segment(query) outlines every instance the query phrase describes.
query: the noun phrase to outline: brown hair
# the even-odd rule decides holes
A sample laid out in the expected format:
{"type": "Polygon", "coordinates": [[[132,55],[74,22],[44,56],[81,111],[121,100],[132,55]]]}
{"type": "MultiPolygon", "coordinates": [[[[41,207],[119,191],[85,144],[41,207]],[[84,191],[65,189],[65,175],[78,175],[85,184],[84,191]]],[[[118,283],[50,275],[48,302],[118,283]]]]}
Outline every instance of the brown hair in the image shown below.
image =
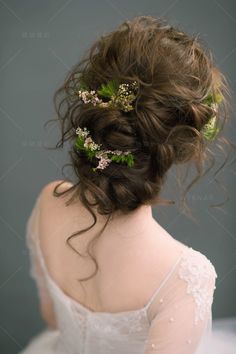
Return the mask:
{"type": "MultiPolygon", "coordinates": [[[[100,214],[108,216],[102,231],[90,242],[94,243],[106,226],[112,214],[118,210],[126,214],[144,204],[172,204],[176,201],[160,198],[160,191],[166,180],[168,171],[173,164],[193,162],[198,174],[187,187],[182,199],[185,203],[185,196],[190,187],[214,165],[215,160],[207,142],[200,131],[213,114],[213,110],[201,101],[211,92],[215,91],[216,83],[220,84],[220,93],[223,99],[217,114],[217,123],[221,130],[229,114],[229,101],[226,97],[231,95],[225,75],[213,64],[213,54],[197,39],[188,35],[178,28],[166,24],[164,20],[148,16],[138,16],[130,21],[126,20],[114,31],[103,35],[94,42],[86,56],[72,68],[63,84],[55,93],[54,102],[59,121],[61,125],[62,139],[57,143],[56,148],[61,147],[68,140],[74,145],[76,137],[75,130],[78,126],[87,127],[96,143],[101,144],[106,149],[130,150],[136,159],[133,168],[113,162],[104,170],[92,171],[92,167],[97,166],[97,161],[90,161],[72,148],[70,152],[73,168],[78,180],[72,187],[63,192],[56,191],[61,183],[54,188],[54,196],[60,196],[75,191],[67,204],[69,204],[78,197],[93,216],[95,222],[87,228],[71,235],[66,241],[74,249],[69,243],[70,239],[92,228],[96,223],[97,219],[93,209],[95,207],[100,214]],[[80,76],[91,90],[97,90],[102,84],[116,78],[121,82],[130,83],[136,80],[139,86],[138,94],[132,111],[125,112],[112,108],[102,108],[84,103],[79,99],[71,101],[71,91],[79,82],[80,76]],[[203,166],[206,160],[212,161],[210,166],[203,174],[203,166]],[[94,199],[94,203],[88,200],[86,191],[90,192],[94,199]]],[[[231,145],[220,133],[216,142],[231,145]]],[[[96,272],[98,268],[97,262],[92,254],[88,252],[96,264],[96,272]]],[[[216,173],[225,165],[228,156],[216,173]]],[[[93,274],[81,280],[84,281],[91,278],[93,274]]]]}

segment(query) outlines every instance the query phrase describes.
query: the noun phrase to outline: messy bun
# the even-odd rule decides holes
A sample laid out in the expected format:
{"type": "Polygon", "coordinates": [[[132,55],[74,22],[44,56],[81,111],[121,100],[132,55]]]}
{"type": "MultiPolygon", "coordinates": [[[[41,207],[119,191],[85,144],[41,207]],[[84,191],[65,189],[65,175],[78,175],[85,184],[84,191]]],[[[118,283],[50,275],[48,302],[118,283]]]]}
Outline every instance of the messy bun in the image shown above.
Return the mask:
{"type": "MultiPolygon", "coordinates": [[[[69,73],[64,83],[55,93],[54,101],[62,131],[62,138],[56,146],[61,147],[68,139],[73,145],[76,138],[75,130],[78,126],[87,127],[96,143],[101,144],[106,149],[130,150],[135,158],[135,164],[130,169],[125,165],[113,163],[103,170],[93,172],[94,161],[90,161],[82,154],[77,153],[72,145],[70,153],[73,168],[78,179],[71,188],[61,193],[57,191],[57,185],[54,191],[55,196],[74,192],[69,202],[75,201],[77,196],[94,217],[94,222],[89,229],[97,222],[94,207],[101,214],[108,216],[107,223],[113,213],[118,210],[126,214],[144,204],[174,203],[174,201],[160,198],[160,191],[167,177],[167,172],[173,164],[191,162],[195,164],[198,175],[194,181],[201,177],[204,161],[211,155],[208,145],[200,131],[213,115],[213,109],[203,103],[203,99],[218,86],[223,99],[217,115],[217,124],[222,128],[228,116],[228,101],[226,96],[230,94],[225,76],[213,63],[213,56],[197,39],[190,36],[179,29],[166,24],[164,20],[154,18],[150,16],[139,16],[130,21],[125,21],[114,31],[102,36],[95,41],[88,53],[69,73]],[[112,108],[103,108],[83,103],[80,99],[72,100],[71,93],[81,78],[91,90],[96,90],[109,80],[117,79],[121,82],[132,83],[135,79],[139,85],[138,94],[134,104],[134,110],[125,112],[112,108]],[[93,205],[87,198],[87,190],[94,199],[93,205]]],[[[85,231],[89,228],[70,235],[67,241],[85,231]]]]}

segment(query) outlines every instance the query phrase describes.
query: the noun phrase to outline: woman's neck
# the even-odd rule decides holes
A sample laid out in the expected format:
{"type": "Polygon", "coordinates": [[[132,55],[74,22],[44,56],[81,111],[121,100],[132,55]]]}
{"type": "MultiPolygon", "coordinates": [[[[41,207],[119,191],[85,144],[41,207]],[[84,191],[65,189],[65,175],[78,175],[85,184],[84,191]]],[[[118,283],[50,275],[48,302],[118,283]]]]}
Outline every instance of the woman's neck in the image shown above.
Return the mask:
{"type": "MultiPolygon", "coordinates": [[[[152,215],[152,206],[147,204],[142,204],[134,210],[130,211],[131,212],[124,213],[120,210],[115,211],[110,218],[108,223],[106,227],[106,230],[112,231],[112,234],[126,234],[126,233],[130,235],[139,234],[149,227],[149,226],[153,227],[156,222],[152,215]]],[[[101,215],[97,210],[97,206],[91,207],[97,219],[96,224],[97,227],[102,228],[107,221],[108,215],[101,215]]],[[[91,195],[87,189],[86,193],[86,197],[90,203],[94,203],[94,199],[91,195]]],[[[83,204],[85,215],[85,220],[88,216],[88,211],[83,204]]],[[[89,217],[92,217],[91,213],[89,217]]]]}
{"type": "MultiPolygon", "coordinates": [[[[126,233],[130,235],[135,235],[139,234],[145,230],[148,226],[152,224],[154,220],[152,214],[152,209],[151,205],[145,205],[143,204],[136,209],[125,214],[120,211],[116,211],[112,216],[109,221],[106,227],[107,230],[112,230],[112,233],[117,234],[115,233],[122,234],[126,233]]],[[[108,217],[96,213],[97,219],[97,223],[103,225],[106,221],[108,217]]]]}

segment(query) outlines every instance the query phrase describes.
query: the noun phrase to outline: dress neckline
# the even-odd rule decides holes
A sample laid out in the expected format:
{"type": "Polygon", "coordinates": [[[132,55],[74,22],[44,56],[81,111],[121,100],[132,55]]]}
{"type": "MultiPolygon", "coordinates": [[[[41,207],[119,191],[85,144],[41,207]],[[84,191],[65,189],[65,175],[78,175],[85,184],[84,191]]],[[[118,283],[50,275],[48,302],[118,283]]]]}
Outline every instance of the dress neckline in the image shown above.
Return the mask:
{"type": "Polygon", "coordinates": [[[185,246],[185,248],[181,252],[174,264],[171,268],[158,287],[154,292],[147,303],[143,307],[133,310],[121,311],[115,312],[95,311],[90,309],[82,304],[77,300],[76,300],[64,292],[61,288],[52,277],[49,272],[44,259],[40,245],[40,242],[37,236],[36,240],[37,250],[39,254],[39,258],[43,269],[46,276],[48,280],[52,286],[61,296],[65,298],[67,302],[71,302],[77,307],[81,308],[85,312],[90,315],[112,316],[116,316],[133,315],[143,312],[146,314],[149,307],[157,294],[168,279],[171,275],[184,254],[192,247],[185,246]]]}

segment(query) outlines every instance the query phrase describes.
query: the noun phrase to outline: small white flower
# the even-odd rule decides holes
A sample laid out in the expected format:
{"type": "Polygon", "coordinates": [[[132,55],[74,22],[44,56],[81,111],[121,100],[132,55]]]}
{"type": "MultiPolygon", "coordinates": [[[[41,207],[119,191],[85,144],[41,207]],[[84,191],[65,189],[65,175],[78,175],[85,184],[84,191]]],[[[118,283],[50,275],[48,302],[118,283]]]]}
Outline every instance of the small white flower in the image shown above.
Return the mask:
{"type": "Polygon", "coordinates": [[[115,150],[113,153],[118,156],[122,154],[122,151],[118,150],[115,150]]]}
{"type": "Polygon", "coordinates": [[[87,137],[89,133],[89,131],[87,131],[87,128],[85,128],[82,130],[79,126],[76,130],[76,134],[78,134],[80,138],[81,137],[87,137]]]}
{"type": "Polygon", "coordinates": [[[100,160],[98,165],[97,168],[98,169],[103,169],[107,167],[111,161],[112,160],[106,157],[104,158],[102,155],[100,156],[95,155],[98,157],[99,157],[100,160]]]}
{"type": "Polygon", "coordinates": [[[88,137],[85,139],[84,146],[84,147],[88,148],[91,143],[93,142],[91,138],[92,137],[88,137]]]}
{"type": "Polygon", "coordinates": [[[218,105],[219,107],[218,103],[212,103],[211,106],[211,108],[215,110],[216,112],[218,109],[218,105]]]}

